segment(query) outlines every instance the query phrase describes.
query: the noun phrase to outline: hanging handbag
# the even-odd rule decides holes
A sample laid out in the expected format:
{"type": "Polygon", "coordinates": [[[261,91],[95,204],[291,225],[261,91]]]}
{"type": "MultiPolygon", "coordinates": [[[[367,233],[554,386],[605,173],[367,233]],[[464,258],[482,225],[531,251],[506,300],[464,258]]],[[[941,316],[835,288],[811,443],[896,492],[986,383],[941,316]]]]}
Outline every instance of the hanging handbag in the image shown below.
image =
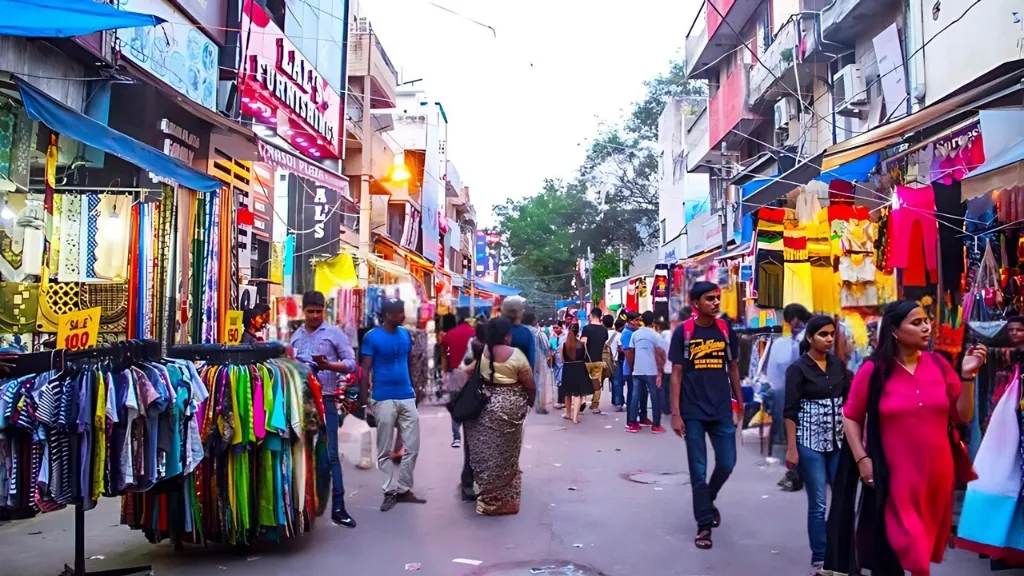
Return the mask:
{"type": "Polygon", "coordinates": [[[453,397],[447,405],[453,421],[459,424],[477,420],[489,401],[489,396],[485,389],[480,367],[481,361],[478,361],[474,371],[465,384],[453,397]]]}

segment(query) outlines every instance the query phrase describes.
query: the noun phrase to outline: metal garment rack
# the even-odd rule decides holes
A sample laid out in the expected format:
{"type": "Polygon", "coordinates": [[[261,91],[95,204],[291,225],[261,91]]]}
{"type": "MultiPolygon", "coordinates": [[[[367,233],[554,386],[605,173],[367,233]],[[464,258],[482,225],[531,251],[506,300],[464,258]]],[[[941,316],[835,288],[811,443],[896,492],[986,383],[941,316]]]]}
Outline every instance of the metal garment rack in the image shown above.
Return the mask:
{"type": "MultiPolygon", "coordinates": [[[[13,366],[7,376],[16,377],[42,373],[67,367],[70,363],[91,360],[112,360],[131,361],[137,359],[160,358],[160,343],[150,340],[129,340],[109,346],[71,352],[60,350],[19,355],[13,361],[13,366]]],[[[152,565],[147,565],[88,572],[85,567],[85,511],[81,503],[74,505],[75,527],[75,545],[74,568],[66,564],[60,576],[127,576],[144,573],[152,574],[152,565]]]]}
{"type": "Polygon", "coordinates": [[[234,346],[217,344],[202,344],[173,346],[168,349],[165,357],[179,359],[217,363],[252,364],[284,356],[286,350],[284,345],[277,343],[259,343],[261,344],[238,345],[234,346]]]}

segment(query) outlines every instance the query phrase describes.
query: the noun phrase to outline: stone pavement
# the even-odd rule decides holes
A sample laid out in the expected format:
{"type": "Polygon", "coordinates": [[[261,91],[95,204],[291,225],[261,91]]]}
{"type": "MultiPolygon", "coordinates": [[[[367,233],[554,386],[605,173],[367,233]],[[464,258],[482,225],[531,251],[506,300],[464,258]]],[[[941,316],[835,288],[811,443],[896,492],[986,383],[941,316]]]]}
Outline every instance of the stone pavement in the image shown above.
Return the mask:
{"type": "MultiPolygon", "coordinates": [[[[400,504],[387,514],[379,512],[381,474],[375,470],[358,470],[348,458],[344,463],[348,508],[360,525],[353,530],[333,526],[325,516],[311,533],[281,545],[263,544],[243,554],[221,547],[190,547],[175,553],[169,544],[149,545],[141,534],[118,525],[118,499],[108,499],[86,514],[88,568],[98,570],[145,563],[153,564],[157,576],[247,575],[264,576],[294,574],[399,575],[417,563],[423,576],[516,576],[534,573],[576,576],[744,576],[748,575],[803,576],[809,573],[805,495],[782,493],[774,485],[784,471],[776,465],[766,466],[757,453],[754,437],[740,447],[739,464],[717,503],[723,512],[723,526],[715,532],[714,550],[701,552],[693,546],[694,529],[683,442],[673,435],[624,434],[624,414],[585,415],[580,426],[564,421],[556,414],[529,417],[521,463],[525,478],[522,510],[516,517],[477,517],[472,505],[459,502],[457,488],[462,451],[450,448],[450,422],[443,408],[427,407],[422,410],[423,441],[416,476],[416,493],[429,499],[426,505],[400,504]],[[456,559],[481,562],[477,565],[452,562],[456,559]]],[[[0,526],[0,576],[54,576],[73,555],[73,512],[67,510],[0,526]]],[[[934,569],[933,576],[964,576],[989,574],[986,562],[954,550],[945,564],[934,569]]]]}

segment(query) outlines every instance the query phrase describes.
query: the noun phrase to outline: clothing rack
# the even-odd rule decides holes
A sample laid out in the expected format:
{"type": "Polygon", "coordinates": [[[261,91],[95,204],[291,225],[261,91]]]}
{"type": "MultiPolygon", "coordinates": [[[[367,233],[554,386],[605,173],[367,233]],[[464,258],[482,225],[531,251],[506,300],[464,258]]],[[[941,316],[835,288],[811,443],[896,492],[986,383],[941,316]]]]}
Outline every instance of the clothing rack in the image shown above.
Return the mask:
{"type": "Polygon", "coordinates": [[[186,360],[219,363],[251,364],[282,357],[286,354],[284,345],[277,343],[258,343],[260,344],[238,345],[234,346],[217,344],[202,344],[173,346],[168,349],[166,357],[186,360]]]}
{"type": "MultiPolygon", "coordinates": [[[[62,350],[18,355],[13,360],[13,366],[9,371],[9,376],[14,377],[43,373],[51,370],[62,369],[70,363],[85,360],[108,360],[155,359],[160,357],[160,347],[158,342],[150,340],[128,340],[113,345],[69,352],[62,350]]],[[[152,565],[146,565],[90,572],[85,570],[85,510],[81,504],[75,504],[75,543],[74,568],[65,564],[64,569],[60,576],[125,576],[144,573],[152,574],[152,565]]]]}

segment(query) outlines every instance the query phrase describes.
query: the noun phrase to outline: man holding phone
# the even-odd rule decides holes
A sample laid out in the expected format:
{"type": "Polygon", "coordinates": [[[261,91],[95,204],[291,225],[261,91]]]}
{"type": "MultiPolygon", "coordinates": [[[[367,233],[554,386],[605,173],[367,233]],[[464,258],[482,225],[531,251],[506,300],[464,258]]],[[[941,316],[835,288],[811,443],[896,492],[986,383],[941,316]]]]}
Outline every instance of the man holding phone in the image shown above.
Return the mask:
{"type": "Polygon", "coordinates": [[[335,524],[352,528],[356,526],[355,520],[347,513],[344,502],[344,490],[338,443],[339,420],[336,399],[345,392],[338,389],[339,375],[354,372],[357,366],[354,352],[345,333],[335,326],[329,325],[324,319],[325,297],[321,292],[311,291],[305,293],[302,300],[304,319],[304,325],[293,333],[291,340],[296,359],[311,365],[322,387],[332,482],[332,520],[335,524]]]}

